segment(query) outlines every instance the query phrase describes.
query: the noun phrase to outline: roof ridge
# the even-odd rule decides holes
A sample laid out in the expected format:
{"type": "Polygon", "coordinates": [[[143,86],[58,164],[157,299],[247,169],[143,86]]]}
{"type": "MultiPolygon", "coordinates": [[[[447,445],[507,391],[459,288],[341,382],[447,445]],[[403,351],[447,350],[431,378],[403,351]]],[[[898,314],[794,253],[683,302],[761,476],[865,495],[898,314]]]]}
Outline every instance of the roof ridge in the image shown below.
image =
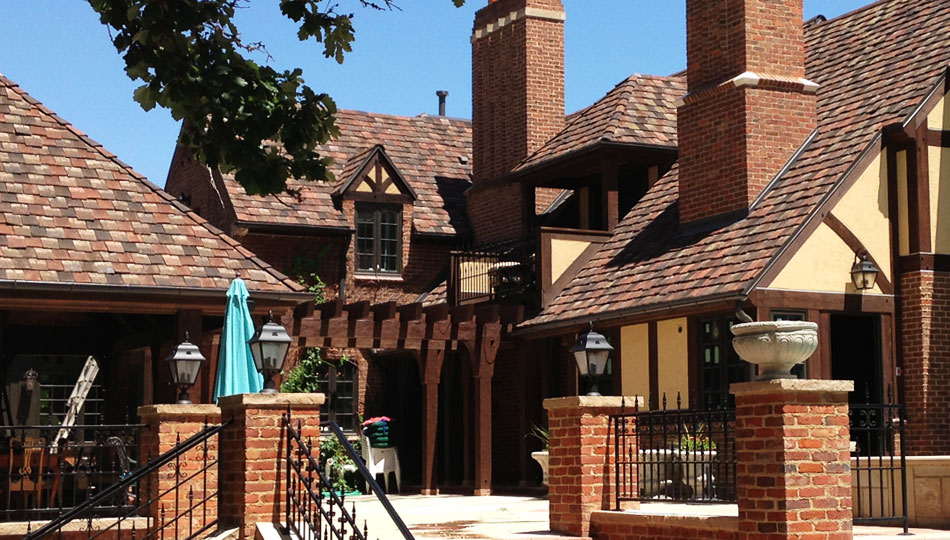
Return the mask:
{"type": "Polygon", "coordinates": [[[472,122],[471,119],[447,116],[435,115],[421,113],[413,116],[407,115],[368,111],[357,109],[344,109],[342,108],[337,110],[337,114],[342,113],[366,115],[376,118],[387,118],[410,121],[416,120],[435,121],[440,123],[445,122],[457,124],[462,124],[470,126],[472,122]]]}
{"type": "MultiPolygon", "coordinates": [[[[54,113],[15,82],[0,74],[0,78],[6,87],[17,93],[25,101],[75,136],[106,159],[114,163],[127,174],[147,187],[157,196],[170,203],[173,208],[180,212],[195,224],[200,226],[206,230],[212,235],[230,246],[233,242],[228,242],[225,238],[231,239],[224,232],[212,226],[203,218],[181,203],[173,196],[160,188],[109,151],[100,143],[82,132],[71,123],[54,113]]],[[[259,266],[262,270],[269,274],[277,280],[295,291],[303,291],[304,287],[256,257],[248,257],[241,254],[244,258],[259,266]]]]}
{"type": "MultiPolygon", "coordinates": [[[[871,3],[854,9],[845,13],[820,22],[817,26],[824,26],[830,23],[835,23],[841,20],[855,15],[863,11],[871,9],[883,4],[893,1],[894,0],[877,0],[871,3]]],[[[810,20],[816,19],[814,17],[810,20]]],[[[821,15],[820,13],[816,17],[821,15]]]]}

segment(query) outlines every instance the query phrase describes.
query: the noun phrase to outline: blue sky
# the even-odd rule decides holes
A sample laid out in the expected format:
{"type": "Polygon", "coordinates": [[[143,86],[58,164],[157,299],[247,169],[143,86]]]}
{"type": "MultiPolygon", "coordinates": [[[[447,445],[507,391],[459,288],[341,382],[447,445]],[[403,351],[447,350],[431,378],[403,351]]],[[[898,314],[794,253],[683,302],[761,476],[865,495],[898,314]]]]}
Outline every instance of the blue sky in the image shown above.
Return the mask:
{"type": "MultiPolygon", "coordinates": [[[[337,0],[345,10],[355,10],[356,43],[342,66],[323,58],[318,44],[298,42],[293,24],[280,15],[276,0],[252,0],[236,19],[246,41],[264,41],[277,68],[302,67],[307,83],[316,90],[328,92],[342,108],[406,115],[437,112],[436,89],[449,90],[448,115],[470,118],[470,35],[474,13],[486,0],[469,0],[464,8],[456,9],[449,0],[397,0],[400,10],[380,12],[359,9],[355,0],[337,0]]],[[[145,114],[131,98],[136,84],[124,75],[122,61],[112,46],[108,32],[84,0],[3,0],[0,4],[0,72],[159,185],[164,184],[179,125],[161,108],[145,114]]],[[[566,24],[566,102],[569,113],[590,104],[631,73],[669,74],[685,68],[685,0],[563,0],[568,16],[566,24]]],[[[868,4],[870,0],[805,0],[805,18],[821,14],[831,18],[868,4]]]]}

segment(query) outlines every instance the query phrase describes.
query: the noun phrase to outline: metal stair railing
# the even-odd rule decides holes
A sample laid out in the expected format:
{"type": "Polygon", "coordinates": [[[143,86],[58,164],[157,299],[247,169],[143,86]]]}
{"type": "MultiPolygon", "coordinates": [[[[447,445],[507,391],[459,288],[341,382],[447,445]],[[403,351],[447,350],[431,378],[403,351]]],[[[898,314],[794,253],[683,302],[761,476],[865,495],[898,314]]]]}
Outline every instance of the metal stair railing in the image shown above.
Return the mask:
{"type": "Polygon", "coordinates": [[[87,500],[33,531],[28,528],[27,533],[23,540],[35,540],[63,535],[63,528],[72,521],[86,522],[86,540],[92,540],[112,531],[120,537],[124,521],[130,520],[132,537],[144,540],[164,535],[166,529],[174,528],[174,539],[179,540],[189,540],[195,538],[217,525],[216,513],[213,520],[207,520],[207,503],[217,497],[217,487],[209,494],[207,482],[208,471],[217,466],[218,456],[209,457],[209,440],[217,435],[229,424],[230,420],[218,425],[207,425],[200,431],[184,441],[179,440],[173,448],[123,477],[120,481],[109,486],[87,500]],[[102,529],[94,529],[93,521],[96,508],[113,498],[126,496],[130,489],[145,481],[144,497],[144,501],[134,506],[102,529]],[[152,495],[152,475],[168,464],[173,464],[175,484],[152,495]],[[202,466],[189,474],[182,472],[182,456],[194,449],[202,445],[202,466]],[[199,501],[195,502],[194,486],[189,486],[187,509],[180,508],[180,488],[193,481],[200,481],[203,486],[199,501]],[[157,508],[163,498],[174,493],[174,516],[167,516],[164,504],[157,508]],[[131,518],[144,518],[148,520],[145,533],[140,537],[136,535],[136,522],[131,518]],[[193,516],[198,507],[202,507],[202,518],[199,528],[195,530],[193,516]],[[188,531],[179,529],[180,521],[187,517],[188,531]]]}
{"type": "MultiPolygon", "coordinates": [[[[286,481],[285,524],[287,531],[300,539],[368,540],[368,526],[364,520],[362,531],[358,525],[355,504],[347,512],[345,494],[336,492],[330,481],[321,470],[312,452],[313,448],[311,440],[304,441],[301,435],[301,424],[299,420],[295,429],[289,411],[281,418],[286,431],[286,481]]],[[[323,422],[320,427],[327,427],[341,444],[361,475],[382,505],[405,540],[414,540],[414,536],[394,508],[380,485],[370,473],[358,452],[354,449],[336,422],[323,422]]]]}

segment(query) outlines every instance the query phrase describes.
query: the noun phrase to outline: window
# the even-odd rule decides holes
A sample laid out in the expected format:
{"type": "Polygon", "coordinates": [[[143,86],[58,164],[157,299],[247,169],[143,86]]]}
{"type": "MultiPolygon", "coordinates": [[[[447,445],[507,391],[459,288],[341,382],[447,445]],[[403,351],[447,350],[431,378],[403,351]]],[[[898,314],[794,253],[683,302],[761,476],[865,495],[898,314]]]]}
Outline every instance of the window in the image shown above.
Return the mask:
{"type": "MultiPolygon", "coordinates": [[[[771,310],[772,321],[806,321],[806,315],[804,311],[786,310],[771,310]]],[[[793,367],[791,373],[800,379],[807,379],[807,361],[793,367]]]]}
{"type": "Polygon", "coordinates": [[[321,422],[334,421],[345,431],[355,431],[357,427],[357,407],[356,392],[358,377],[358,371],[355,365],[348,361],[343,361],[338,365],[328,362],[324,362],[319,365],[317,371],[317,391],[325,394],[326,402],[321,408],[321,422]]]}
{"type": "Polygon", "coordinates": [[[361,272],[386,273],[399,273],[401,269],[401,230],[402,212],[398,207],[385,205],[361,206],[356,208],[356,271],[361,272]]]}
{"type": "Polygon", "coordinates": [[[745,382],[751,379],[751,366],[740,359],[731,344],[732,335],[730,330],[735,321],[727,318],[701,320],[700,331],[700,384],[701,400],[700,407],[715,408],[722,406],[734,406],[733,398],[729,393],[729,385],[736,382],[745,382]]]}

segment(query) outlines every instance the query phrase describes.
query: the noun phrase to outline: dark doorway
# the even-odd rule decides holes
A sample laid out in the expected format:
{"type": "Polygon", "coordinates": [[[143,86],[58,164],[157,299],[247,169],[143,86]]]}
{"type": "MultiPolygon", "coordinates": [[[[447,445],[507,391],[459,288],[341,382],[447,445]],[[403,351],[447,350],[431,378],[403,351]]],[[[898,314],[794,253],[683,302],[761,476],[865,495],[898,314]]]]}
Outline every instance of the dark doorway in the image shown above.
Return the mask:
{"type": "Polygon", "coordinates": [[[439,412],[437,434],[436,465],[439,489],[443,491],[468,490],[473,486],[474,476],[472,445],[471,436],[474,424],[473,419],[472,370],[466,354],[458,351],[447,351],[444,359],[439,390],[439,412]]]}
{"type": "Polygon", "coordinates": [[[423,392],[416,359],[409,355],[395,357],[388,357],[376,360],[383,384],[382,408],[376,409],[367,404],[366,416],[386,415],[392,419],[392,431],[397,443],[403,482],[406,486],[420,486],[422,482],[422,423],[424,419],[422,405],[423,392]]]}
{"type": "Polygon", "coordinates": [[[836,380],[853,380],[855,385],[849,400],[850,404],[883,403],[883,382],[881,344],[880,317],[876,315],[831,315],[831,368],[832,378],[836,380]]]}

